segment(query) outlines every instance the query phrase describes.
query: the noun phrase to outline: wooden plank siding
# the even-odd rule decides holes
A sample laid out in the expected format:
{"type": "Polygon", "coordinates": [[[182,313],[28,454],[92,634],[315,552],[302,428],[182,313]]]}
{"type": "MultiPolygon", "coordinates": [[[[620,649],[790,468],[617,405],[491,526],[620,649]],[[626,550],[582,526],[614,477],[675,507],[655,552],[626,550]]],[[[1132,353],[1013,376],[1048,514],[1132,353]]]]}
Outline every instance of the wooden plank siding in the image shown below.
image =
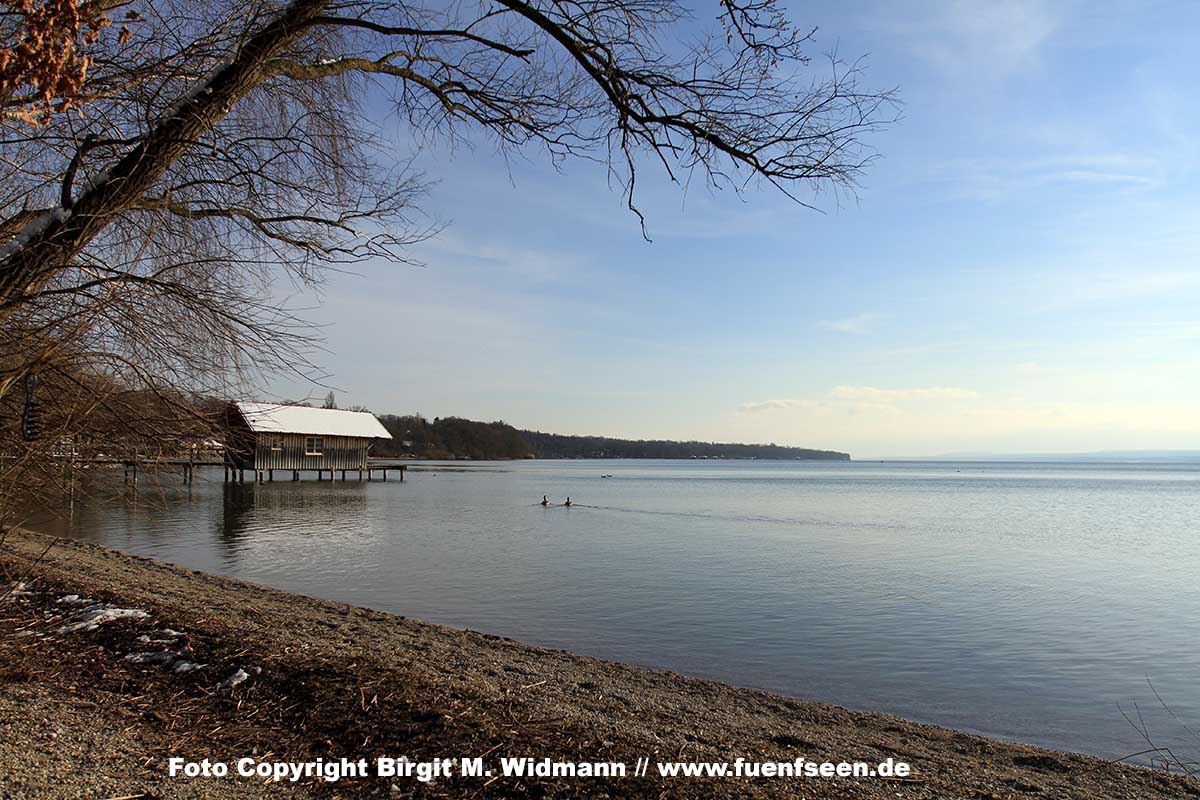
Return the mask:
{"type": "Polygon", "coordinates": [[[286,433],[257,433],[252,464],[246,466],[258,470],[276,469],[291,470],[312,470],[363,469],[367,466],[370,438],[286,433]],[[306,439],[316,436],[321,440],[321,455],[306,454],[306,439]]]}

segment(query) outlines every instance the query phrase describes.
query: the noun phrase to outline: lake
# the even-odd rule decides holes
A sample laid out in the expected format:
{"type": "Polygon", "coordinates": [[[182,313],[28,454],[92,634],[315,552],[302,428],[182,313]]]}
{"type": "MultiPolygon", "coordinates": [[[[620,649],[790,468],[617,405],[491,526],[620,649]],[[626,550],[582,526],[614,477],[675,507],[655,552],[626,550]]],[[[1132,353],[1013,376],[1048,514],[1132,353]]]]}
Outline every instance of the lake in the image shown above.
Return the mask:
{"type": "Polygon", "coordinates": [[[144,479],[137,502],[96,496],[66,519],[41,519],[33,527],[279,588],[583,653],[1049,746],[1119,758],[1147,747],[1122,714],[1142,715],[1159,743],[1177,745],[1187,736],[1156,699],[1157,692],[1182,721],[1200,728],[1200,464],[933,463],[638,461],[540,461],[430,465],[409,471],[407,481],[223,484],[220,469],[199,470],[190,488],[172,473],[155,487],[144,479]],[[574,506],[540,506],[543,494],[574,506]]]}

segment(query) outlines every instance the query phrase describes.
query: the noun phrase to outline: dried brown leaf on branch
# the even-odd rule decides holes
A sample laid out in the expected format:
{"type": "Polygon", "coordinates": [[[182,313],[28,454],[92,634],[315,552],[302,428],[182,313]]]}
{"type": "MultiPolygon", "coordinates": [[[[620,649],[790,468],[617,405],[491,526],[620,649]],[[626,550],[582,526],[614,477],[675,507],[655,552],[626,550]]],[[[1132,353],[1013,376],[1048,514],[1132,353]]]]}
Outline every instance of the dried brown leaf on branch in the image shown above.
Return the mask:
{"type": "MultiPolygon", "coordinates": [[[[112,24],[107,12],[114,7],[111,3],[70,0],[5,0],[0,10],[0,100],[6,116],[34,125],[47,125],[53,113],[68,110],[78,102],[83,94],[91,59],[87,54],[88,47],[97,44],[103,30],[112,24]]],[[[123,44],[133,34],[123,25],[118,38],[123,44]]]]}

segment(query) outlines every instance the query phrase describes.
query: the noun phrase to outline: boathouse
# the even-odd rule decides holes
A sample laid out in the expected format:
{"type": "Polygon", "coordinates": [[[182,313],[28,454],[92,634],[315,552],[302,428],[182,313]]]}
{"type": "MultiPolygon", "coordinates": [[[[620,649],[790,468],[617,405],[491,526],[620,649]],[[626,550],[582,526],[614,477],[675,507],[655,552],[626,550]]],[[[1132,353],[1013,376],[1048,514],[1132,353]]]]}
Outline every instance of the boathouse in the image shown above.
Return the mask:
{"type": "Polygon", "coordinates": [[[273,470],[291,470],[293,479],[299,479],[299,471],[317,471],[319,478],[327,470],[332,481],[334,471],[341,470],[344,481],[348,470],[367,471],[370,445],[377,438],[390,439],[391,435],[372,413],[252,402],[235,402],[230,405],[225,420],[230,435],[226,453],[227,465],[235,470],[254,470],[256,479],[273,478],[273,470]]]}

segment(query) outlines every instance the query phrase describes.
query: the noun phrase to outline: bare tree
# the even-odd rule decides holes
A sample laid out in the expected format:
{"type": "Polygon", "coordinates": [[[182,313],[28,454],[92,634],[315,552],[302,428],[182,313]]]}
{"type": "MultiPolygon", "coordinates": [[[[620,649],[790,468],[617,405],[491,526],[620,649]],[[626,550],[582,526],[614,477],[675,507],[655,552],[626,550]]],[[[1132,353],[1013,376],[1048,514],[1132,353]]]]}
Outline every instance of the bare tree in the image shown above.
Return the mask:
{"type": "MultiPolygon", "coordinates": [[[[172,403],[203,394],[230,394],[230,382],[251,380],[261,370],[307,368],[304,353],[315,341],[298,313],[271,302],[271,284],[283,279],[311,286],[327,271],[372,258],[404,263],[411,245],[435,231],[417,208],[426,180],[396,160],[370,113],[384,97],[409,142],[492,141],[502,153],[539,150],[555,162],[580,157],[605,162],[629,209],[637,213],[637,178],[651,164],[677,182],[699,176],[717,188],[767,183],[802,203],[808,191],[851,189],[873,155],[863,138],[895,118],[892,93],[862,88],[859,63],[810,62],[811,33],[791,26],[773,0],[721,0],[709,25],[674,0],[497,0],[460,4],[382,0],[293,0],[285,6],[265,0],[166,1],[142,8],[91,5],[70,32],[66,82],[15,83],[0,102],[14,112],[0,118],[0,203],[6,210],[0,231],[0,400],[11,400],[30,374],[87,376],[99,385],[154,393],[172,403]],[[119,10],[137,20],[115,36],[92,36],[88,14],[98,21],[119,10]]],[[[30,31],[29,16],[0,30],[11,52],[30,31]]]]}

